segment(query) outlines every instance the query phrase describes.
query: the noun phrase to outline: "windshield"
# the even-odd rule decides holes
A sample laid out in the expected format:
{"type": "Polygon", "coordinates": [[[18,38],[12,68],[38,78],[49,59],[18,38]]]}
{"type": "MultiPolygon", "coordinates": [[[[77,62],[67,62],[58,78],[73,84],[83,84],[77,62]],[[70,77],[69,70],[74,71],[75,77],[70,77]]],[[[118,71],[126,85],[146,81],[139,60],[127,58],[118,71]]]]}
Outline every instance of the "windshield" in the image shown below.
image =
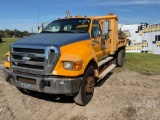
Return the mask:
{"type": "Polygon", "coordinates": [[[90,19],[86,18],[74,18],[72,19],[66,19],[56,20],[52,22],[43,29],[42,33],[84,33],[88,32],[90,23],[90,19]]]}

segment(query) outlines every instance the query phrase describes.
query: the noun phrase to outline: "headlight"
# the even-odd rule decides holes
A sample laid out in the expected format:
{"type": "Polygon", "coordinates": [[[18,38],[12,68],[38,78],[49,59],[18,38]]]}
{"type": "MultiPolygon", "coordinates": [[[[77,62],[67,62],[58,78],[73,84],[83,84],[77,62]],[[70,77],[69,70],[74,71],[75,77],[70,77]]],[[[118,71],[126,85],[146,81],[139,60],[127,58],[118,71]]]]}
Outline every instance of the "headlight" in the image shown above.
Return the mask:
{"type": "Polygon", "coordinates": [[[6,62],[10,62],[10,55],[6,55],[6,62]]]}
{"type": "Polygon", "coordinates": [[[71,62],[63,62],[63,66],[65,69],[69,69],[72,70],[73,68],[73,63],[71,62]]]}
{"type": "Polygon", "coordinates": [[[63,67],[66,69],[73,70],[78,71],[76,70],[81,70],[83,66],[83,62],[81,61],[64,61],[63,63],[63,67]]]}

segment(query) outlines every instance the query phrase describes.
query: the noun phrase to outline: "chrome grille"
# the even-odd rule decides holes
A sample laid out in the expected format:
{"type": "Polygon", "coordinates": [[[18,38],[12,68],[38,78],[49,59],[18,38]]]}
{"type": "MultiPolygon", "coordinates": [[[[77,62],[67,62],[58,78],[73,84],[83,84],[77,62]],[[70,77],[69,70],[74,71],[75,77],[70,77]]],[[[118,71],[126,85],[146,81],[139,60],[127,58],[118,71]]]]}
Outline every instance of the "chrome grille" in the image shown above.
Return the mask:
{"type": "Polygon", "coordinates": [[[36,46],[25,46],[21,47],[20,45],[11,45],[11,51],[10,49],[11,55],[11,69],[22,72],[38,74],[46,75],[50,75],[59,57],[59,53],[57,48],[52,46],[48,47],[36,46]]]}
{"type": "MultiPolygon", "coordinates": [[[[44,58],[42,57],[39,57],[35,58],[31,58],[30,62],[31,61],[42,62],[44,62],[44,58]]],[[[24,56],[15,55],[11,56],[14,58],[12,59],[20,60],[24,60],[22,59],[23,57],[24,56]]]]}

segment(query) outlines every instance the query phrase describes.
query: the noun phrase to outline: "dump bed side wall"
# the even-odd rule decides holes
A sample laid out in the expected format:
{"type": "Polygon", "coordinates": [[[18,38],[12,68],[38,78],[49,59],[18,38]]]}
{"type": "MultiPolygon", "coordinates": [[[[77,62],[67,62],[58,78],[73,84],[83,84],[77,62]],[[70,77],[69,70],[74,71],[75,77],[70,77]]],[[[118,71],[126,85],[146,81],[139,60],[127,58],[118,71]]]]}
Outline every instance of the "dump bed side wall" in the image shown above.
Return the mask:
{"type": "Polygon", "coordinates": [[[117,52],[118,46],[117,42],[118,44],[118,20],[116,19],[111,19],[110,23],[111,27],[110,25],[111,35],[111,53],[109,54],[114,54],[115,52],[116,50],[117,52]]]}
{"type": "Polygon", "coordinates": [[[116,51],[122,47],[125,47],[126,45],[126,37],[122,35],[122,36],[119,35],[118,28],[118,20],[116,19],[112,19],[111,22],[111,53],[109,54],[114,54],[116,51]]]}

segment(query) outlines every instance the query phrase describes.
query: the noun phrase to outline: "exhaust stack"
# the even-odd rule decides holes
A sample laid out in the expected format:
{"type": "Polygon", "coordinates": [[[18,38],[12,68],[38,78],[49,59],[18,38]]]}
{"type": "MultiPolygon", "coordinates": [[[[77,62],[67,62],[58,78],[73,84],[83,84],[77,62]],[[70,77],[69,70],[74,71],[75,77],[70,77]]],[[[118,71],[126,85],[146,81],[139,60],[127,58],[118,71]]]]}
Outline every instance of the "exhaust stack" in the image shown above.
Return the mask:
{"type": "Polygon", "coordinates": [[[67,18],[70,18],[70,13],[67,9],[66,11],[67,15],[67,18]]]}

